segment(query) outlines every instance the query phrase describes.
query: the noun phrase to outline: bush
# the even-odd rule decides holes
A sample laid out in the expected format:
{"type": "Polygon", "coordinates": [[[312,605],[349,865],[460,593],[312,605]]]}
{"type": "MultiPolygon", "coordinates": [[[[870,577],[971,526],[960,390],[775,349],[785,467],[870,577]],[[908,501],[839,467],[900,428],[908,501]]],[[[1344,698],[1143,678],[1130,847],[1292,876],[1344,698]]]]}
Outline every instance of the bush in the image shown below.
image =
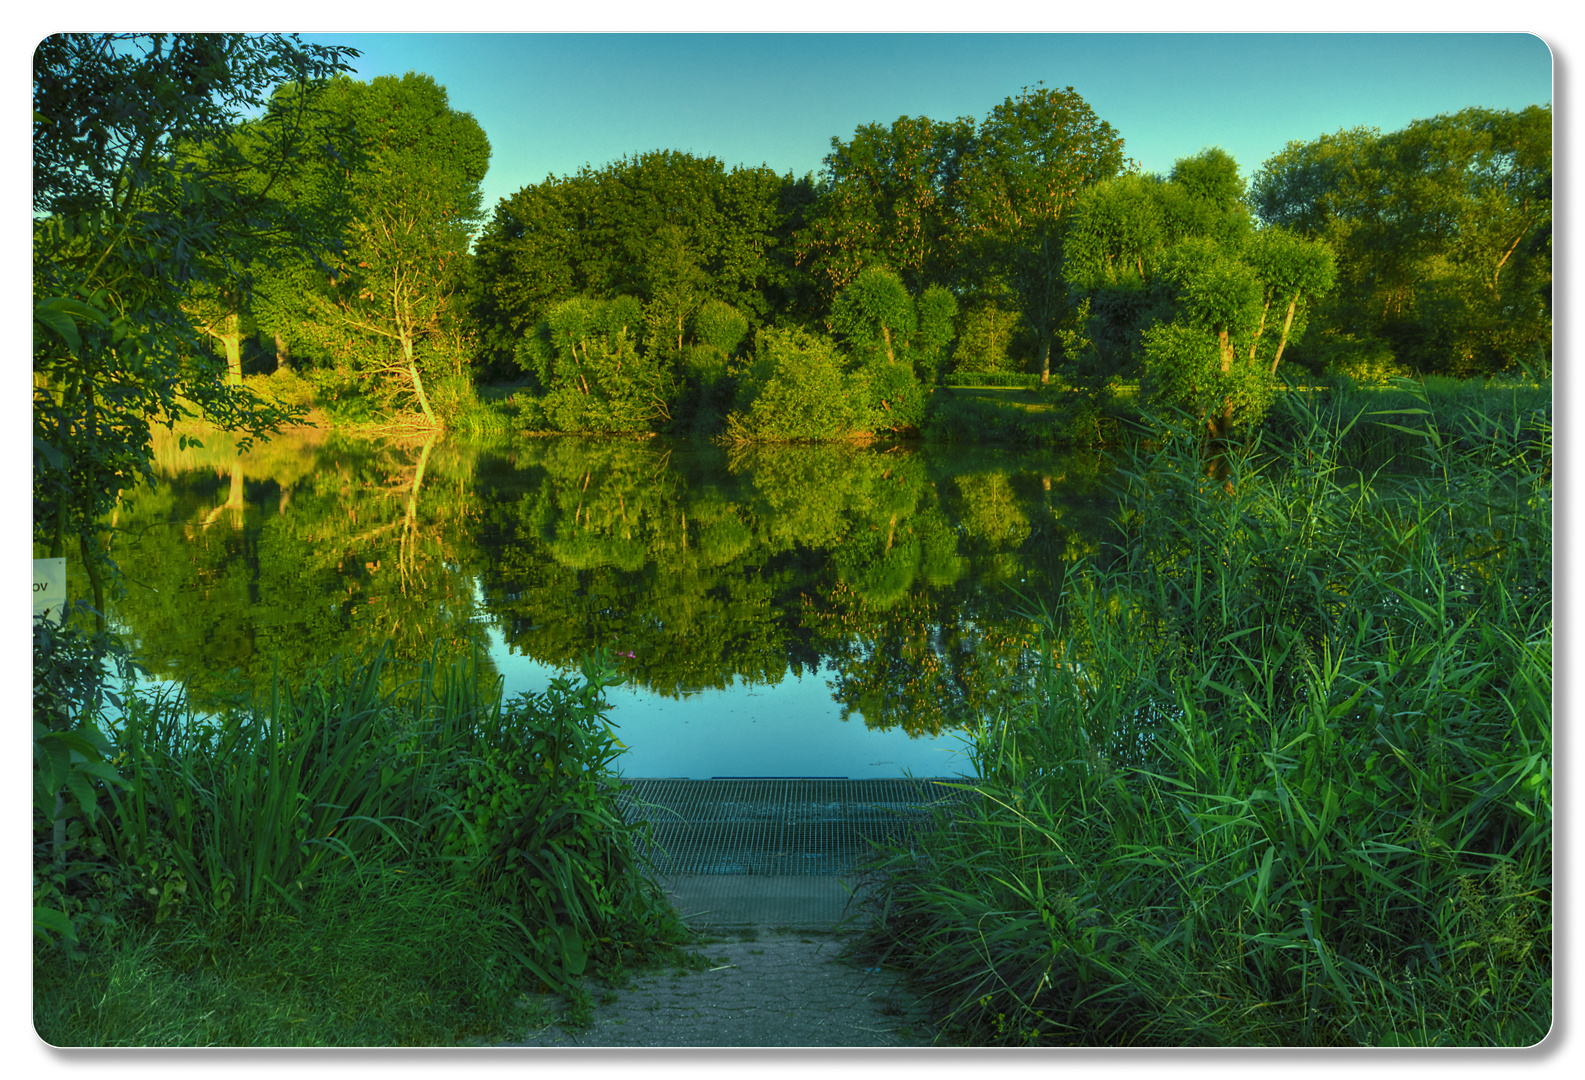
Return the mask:
{"type": "Polygon", "coordinates": [[[674,389],[664,363],[640,349],[641,305],[635,298],[625,296],[606,301],[577,298],[558,304],[532,334],[524,363],[550,388],[541,405],[554,428],[564,432],[625,433],[648,431],[669,417],[668,402],[674,389]]]}
{"type": "Polygon", "coordinates": [[[737,408],[728,416],[726,438],[734,442],[773,441],[813,441],[839,439],[870,429],[873,417],[866,406],[871,393],[863,373],[844,373],[839,356],[827,338],[796,328],[768,328],[758,332],[752,364],[741,374],[737,408]]]}
{"type": "Polygon", "coordinates": [[[865,371],[869,385],[870,405],[876,429],[899,433],[911,432],[923,422],[926,404],[926,390],[907,366],[882,362],[868,364],[865,371]]]}
{"type": "Polygon", "coordinates": [[[290,406],[307,409],[315,404],[313,383],[303,378],[293,368],[282,366],[269,375],[253,375],[244,377],[244,384],[260,396],[290,406]]]}
{"type": "Polygon", "coordinates": [[[1551,485],[1545,462],[1494,416],[1468,450],[1430,428],[1422,436],[1428,478],[1366,488],[1340,478],[1333,452],[1342,434],[1312,412],[1300,438],[1205,467],[1194,435],[1162,433],[1158,451],[1124,460],[1120,537],[1109,556],[1067,574],[1064,591],[1039,612],[1041,671],[1034,685],[979,721],[973,739],[980,794],[964,812],[882,861],[869,943],[912,968],[941,1013],[974,1042],[1087,1045],[1532,1045],[1551,1028],[1551,647],[1551,485]]]}

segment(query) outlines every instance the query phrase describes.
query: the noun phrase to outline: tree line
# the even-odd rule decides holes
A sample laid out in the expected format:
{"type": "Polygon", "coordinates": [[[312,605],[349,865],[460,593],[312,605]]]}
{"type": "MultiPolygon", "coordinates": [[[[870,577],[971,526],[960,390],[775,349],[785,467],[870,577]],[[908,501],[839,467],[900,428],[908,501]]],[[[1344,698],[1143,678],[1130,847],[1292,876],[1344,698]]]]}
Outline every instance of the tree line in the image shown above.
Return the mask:
{"type": "MultiPolygon", "coordinates": [[[[1150,399],[1189,408],[1215,437],[1261,417],[1285,360],[1316,376],[1329,369],[1355,375],[1547,373],[1550,363],[1550,107],[1511,113],[1474,108],[1385,135],[1363,129],[1291,144],[1244,183],[1237,162],[1216,147],[1179,161],[1167,176],[1148,174],[1124,156],[1124,139],[1073,90],[1034,86],[1006,99],[981,121],[903,117],[834,139],[820,176],[798,176],[662,149],[522,187],[484,221],[446,311],[466,361],[453,351],[450,372],[528,381],[540,427],[567,432],[666,431],[744,439],[817,439],[917,429],[930,391],[945,371],[1027,371],[1083,388],[1138,378],[1150,399]]],[[[349,334],[345,347],[368,354],[369,343],[349,334]]],[[[324,349],[299,348],[328,365],[324,349]]]]}

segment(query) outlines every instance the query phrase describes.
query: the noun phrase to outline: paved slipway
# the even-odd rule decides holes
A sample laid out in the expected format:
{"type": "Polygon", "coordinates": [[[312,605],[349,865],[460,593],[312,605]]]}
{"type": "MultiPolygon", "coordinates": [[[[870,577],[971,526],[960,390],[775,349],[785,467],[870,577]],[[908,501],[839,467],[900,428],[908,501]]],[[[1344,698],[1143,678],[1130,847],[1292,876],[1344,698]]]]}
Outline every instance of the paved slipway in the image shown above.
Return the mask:
{"type": "Polygon", "coordinates": [[[943,1045],[920,1002],[906,990],[897,972],[865,966],[866,960],[842,956],[853,925],[841,923],[849,892],[836,877],[702,877],[673,879],[668,886],[689,924],[710,942],[699,949],[711,962],[709,971],[656,971],[633,975],[623,988],[608,987],[593,979],[585,986],[595,1002],[591,1024],[575,1031],[555,1024],[498,1047],[926,1047],[943,1045]]]}

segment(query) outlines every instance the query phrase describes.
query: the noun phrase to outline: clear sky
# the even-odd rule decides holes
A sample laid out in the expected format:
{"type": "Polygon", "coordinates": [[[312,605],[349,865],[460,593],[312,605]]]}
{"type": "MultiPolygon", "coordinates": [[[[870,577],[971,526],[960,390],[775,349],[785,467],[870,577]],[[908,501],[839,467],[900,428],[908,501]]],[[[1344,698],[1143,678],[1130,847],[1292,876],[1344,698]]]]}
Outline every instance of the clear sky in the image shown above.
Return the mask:
{"type": "Polygon", "coordinates": [[[359,78],[420,70],[447,87],[453,107],[473,114],[490,138],[493,161],[484,185],[486,210],[525,185],[648,150],[669,149],[716,157],[727,166],[767,164],[780,173],[817,172],[834,136],[847,139],[861,123],[890,123],[902,115],[983,119],[1001,100],[1034,83],[1073,88],[1125,138],[1126,152],[1150,171],[1167,172],[1175,160],[1216,144],[1233,154],[1248,175],[1287,143],[1361,124],[1393,131],[1416,119],[1475,106],[1510,109],[1552,102],[1553,61],[1546,41],[1532,34],[769,34],[443,34],[315,33],[308,39],[360,49],[359,78]]]}

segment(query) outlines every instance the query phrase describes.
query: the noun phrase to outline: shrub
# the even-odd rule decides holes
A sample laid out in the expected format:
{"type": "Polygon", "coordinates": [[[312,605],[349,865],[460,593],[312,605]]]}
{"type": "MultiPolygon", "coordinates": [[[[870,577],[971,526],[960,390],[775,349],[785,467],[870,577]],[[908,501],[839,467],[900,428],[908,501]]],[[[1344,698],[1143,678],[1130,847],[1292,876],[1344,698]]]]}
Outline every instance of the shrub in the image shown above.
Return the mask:
{"type": "Polygon", "coordinates": [[[621,433],[648,431],[669,417],[667,404],[673,389],[664,362],[640,348],[642,309],[636,298],[624,296],[610,300],[572,299],[558,304],[532,334],[525,362],[550,389],[542,401],[545,412],[555,429],[566,432],[621,433]]]}
{"type": "MultiPolygon", "coordinates": [[[[600,658],[586,662],[581,686],[560,678],[544,693],[507,702],[467,664],[440,671],[426,666],[404,680],[378,655],[361,666],[332,665],[300,688],[277,688],[266,702],[205,717],[190,715],[179,698],[139,693],[123,697],[124,713],[107,727],[116,781],[89,792],[94,814],[84,834],[78,907],[117,903],[117,917],[143,927],[193,919],[249,929],[275,913],[302,914],[316,893],[354,874],[404,872],[463,883],[515,921],[519,933],[510,964],[557,989],[591,963],[678,938],[683,931],[663,894],[647,878],[641,833],[624,821],[617,805],[620,784],[608,768],[619,747],[604,720],[604,689],[615,681],[600,658]]],[[[48,817],[36,817],[36,841],[45,852],[48,817]]]]}
{"type": "Polygon", "coordinates": [[[870,428],[873,418],[867,406],[870,394],[868,382],[862,373],[845,373],[840,359],[828,338],[797,328],[768,328],[758,332],[752,364],[741,376],[737,408],[728,416],[727,437],[731,442],[774,441],[811,441],[839,439],[870,428]]]}

